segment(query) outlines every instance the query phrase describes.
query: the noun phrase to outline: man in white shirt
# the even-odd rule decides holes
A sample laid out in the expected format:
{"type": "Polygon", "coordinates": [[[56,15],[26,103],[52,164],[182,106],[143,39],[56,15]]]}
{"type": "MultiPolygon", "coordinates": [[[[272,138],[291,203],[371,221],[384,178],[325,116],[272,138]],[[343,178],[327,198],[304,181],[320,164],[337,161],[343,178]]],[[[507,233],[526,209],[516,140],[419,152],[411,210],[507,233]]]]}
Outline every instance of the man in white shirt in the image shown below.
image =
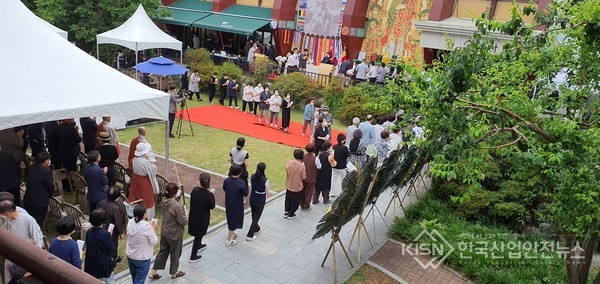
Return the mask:
{"type": "Polygon", "coordinates": [[[358,59],[356,61],[358,64],[356,68],[356,82],[358,83],[367,81],[366,80],[368,71],[368,67],[365,63],[358,59]]]}
{"type": "MultiPolygon", "coordinates": [[[[368,75],[369,82],[374,84],[376,81],[378,68],[381,66],[378,66],[372,62],[369,65],[369,67],[370,65],[367,77],[368,75]]],[[[377,63],[380,65],[380,64],[378,61],[377,63]]]]}
{"type": "Polygon", "coordinates": [[[298,54],[298,49],[296,48],[294,48],[290,56],[288,57],[287,64],[288,73],[290,73],[298,70],[299,61],[298,54]]]}
{"type": "Polygon", "coordinates": [[[198,49],[200,46],[200,39],[198,35],[194,33],[193,38],[193,47],[194,49],[198,49]]]}

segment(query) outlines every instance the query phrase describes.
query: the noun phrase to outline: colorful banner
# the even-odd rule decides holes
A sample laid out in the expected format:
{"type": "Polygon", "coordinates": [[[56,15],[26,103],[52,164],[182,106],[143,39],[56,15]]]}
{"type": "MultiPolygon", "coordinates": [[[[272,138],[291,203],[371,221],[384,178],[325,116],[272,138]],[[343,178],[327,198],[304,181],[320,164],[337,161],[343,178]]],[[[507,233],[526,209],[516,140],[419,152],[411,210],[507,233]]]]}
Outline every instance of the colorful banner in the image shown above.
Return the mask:
{"type": "MultiPolygon", "coordinates": [[[[366,35],[363,45],[362,50],[366,52],[368,60],[374,60],[377,55],[382,56],[382,61],[387,64],[393,55],[397,55],[399,61],[403,58],[411,62],[420,63],[423,61],[423,53],[419,43],[420,39],[420,34],[413,25],[413,21],[427,21],[431,5],[431,0],[403,1],[405,0],[370,0],[369,6],[366,35]]],[[[354,33],[361,33],[358,30],[354,33]]]]}

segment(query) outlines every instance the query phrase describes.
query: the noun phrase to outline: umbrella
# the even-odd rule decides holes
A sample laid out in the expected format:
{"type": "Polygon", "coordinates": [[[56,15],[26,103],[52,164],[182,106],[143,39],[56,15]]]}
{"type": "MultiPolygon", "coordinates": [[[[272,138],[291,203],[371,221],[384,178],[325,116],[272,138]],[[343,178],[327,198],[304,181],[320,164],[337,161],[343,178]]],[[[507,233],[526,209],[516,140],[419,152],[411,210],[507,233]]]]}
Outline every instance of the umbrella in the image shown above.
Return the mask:
{"type": "Polygon", "coordinates": [[[148,61],[137,64],[133,68],[143,73],[150,73],[163,76],[172,75],[179,75],[183,74],[189,70],[182,65],[177,64],[172,60],[165,58],[161,56],[149,59],[148,61]]]}

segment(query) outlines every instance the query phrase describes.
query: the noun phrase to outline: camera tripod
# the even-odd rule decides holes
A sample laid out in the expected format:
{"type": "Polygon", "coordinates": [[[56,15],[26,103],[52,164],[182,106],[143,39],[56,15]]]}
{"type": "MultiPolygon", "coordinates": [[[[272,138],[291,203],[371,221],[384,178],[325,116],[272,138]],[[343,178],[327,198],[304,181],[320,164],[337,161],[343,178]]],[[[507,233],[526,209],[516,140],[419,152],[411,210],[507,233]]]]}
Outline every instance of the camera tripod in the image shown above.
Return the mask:
{"type": "Polygon", "coordinates": [[[187,119],[190,127],[191,133],[192,138],[194,135],[193,128],[191,122],[189,111],[186,101],[187,100],[185,100],[180,103],[180,107],[179,118],[177,124],[176,132],[178,136],[178,138],[181,138],[182,134],[181,127],[182,129],[182,123],[184,116],[184,111],[187,115],[187,119]]]}

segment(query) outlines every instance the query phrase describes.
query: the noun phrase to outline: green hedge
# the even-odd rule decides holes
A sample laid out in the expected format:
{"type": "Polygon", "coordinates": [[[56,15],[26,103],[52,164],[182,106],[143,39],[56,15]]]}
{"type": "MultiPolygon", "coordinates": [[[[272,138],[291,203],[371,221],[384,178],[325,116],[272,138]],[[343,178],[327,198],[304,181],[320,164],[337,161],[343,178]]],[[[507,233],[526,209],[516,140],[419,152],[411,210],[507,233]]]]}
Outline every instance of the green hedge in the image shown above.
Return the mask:
{"type": "MultiPolygon", "coordinates": [[[[435,229],[455,248],[465,248],[468,243],[480,248],[485,241],[491,247],[492,243],[499,244],[537,243],[539,244],[551,241],[543,235],[517,235],[507,228],[500,226],[494,226],[478,222],[470,222],[458,216],[445,202],[435,198],[429,191],[415,203],[406,209],[406,218],[395,220],[390,232],[392,237],[406,242],[411,242],[425,229],[431,230],[435,229]]],[[[485,250],[489,253],[487,257],[478,249],[455,250],[444,262],[478,283],[565,283],[566,275],[564,260],[556,253],[544,254],[545,258],[541,258],[542,254],[535,250],[528,251],[530,256],[536,259],[525,258],[524,250],[512,250],[506,249],[493,251],[496,258],[491,258],[491,250],[485,250]],[[510,258],[508,253],[514,253],[523,251],[522,258],[510,258]]]]}

